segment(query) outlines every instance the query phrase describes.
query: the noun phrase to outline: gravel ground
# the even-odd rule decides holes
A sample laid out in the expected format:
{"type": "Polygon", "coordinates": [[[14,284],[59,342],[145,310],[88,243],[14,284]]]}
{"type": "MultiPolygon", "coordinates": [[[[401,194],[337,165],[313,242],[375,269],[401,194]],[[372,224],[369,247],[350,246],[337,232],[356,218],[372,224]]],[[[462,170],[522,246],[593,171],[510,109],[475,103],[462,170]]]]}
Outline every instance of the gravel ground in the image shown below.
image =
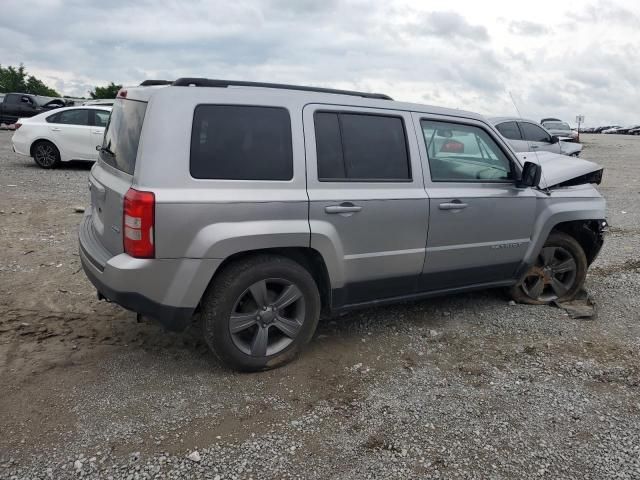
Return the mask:
{"type": "Polygon", "coordinates": [[[166,333],[154,323],[137,323],[133,314],[99,301],[78,265],[76,230],[81,216],[73,208],[87,203],[87,165],[75,164],[47,172],[10,151],[10,132],[0,132],[0,430],[0,479],[67,478],[204,478],[208,479],[325,478],[577,478],[640,478],[640,294],[640,137],[584,135],[584,158],[596,160],[606,168],[601,192],[608,198],[611,233],[588,277],[587,288],[599,309],[595,320],[573,320],[558,308],[510,304],[502,291],[491,290],[357,312],[321,324],[314,340],[300,360],[275,371],[251,375],[229,372],[217,364],[194,329],[181,334],[166,333]]]}

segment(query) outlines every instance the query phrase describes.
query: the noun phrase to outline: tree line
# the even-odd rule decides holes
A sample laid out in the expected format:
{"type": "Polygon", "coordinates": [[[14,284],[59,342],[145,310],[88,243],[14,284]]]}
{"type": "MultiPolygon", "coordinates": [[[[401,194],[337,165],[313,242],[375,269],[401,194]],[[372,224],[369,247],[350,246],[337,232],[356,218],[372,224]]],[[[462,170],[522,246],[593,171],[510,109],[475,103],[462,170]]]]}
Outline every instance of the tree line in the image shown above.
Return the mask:
{"type": "MultiPolygon", "coordinates": [[[[4,67],[0,64],[0,93],[24,93],[52,97],[61,97],[60,93],[46,85],[43,81],[27,73],[25,65],[21,64],[17,67],[11,66],[4,67]]],[[[122,85],[118,85],[111,81],[109,84],[103,87],[97,86],[92,90],[88,92],[92,99],[110,99],[115,98],[122,85]]]]}

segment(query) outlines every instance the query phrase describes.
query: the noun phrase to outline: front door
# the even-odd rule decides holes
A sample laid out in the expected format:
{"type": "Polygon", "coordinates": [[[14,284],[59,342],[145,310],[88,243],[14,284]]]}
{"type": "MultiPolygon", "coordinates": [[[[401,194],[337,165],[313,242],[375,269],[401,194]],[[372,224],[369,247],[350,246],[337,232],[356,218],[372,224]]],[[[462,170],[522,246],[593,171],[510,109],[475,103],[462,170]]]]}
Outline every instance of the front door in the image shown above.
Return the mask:
{"type": "Polygon", "coordinates": [[[428,200],[424,187],[417,143],[413,130],[411,114],[407,112],[327,105],[307,105],[303,112],[307,167],[307,186],[310,203],[309,216],[311,235],[311,246],[322,254],[326,261],[332,285],[332,305],[338,307],[413,293],[424,262],[428,220],[428,200]]]}
{"type": "Polygon", "coordinates": [[[436,291],[468,286],[508,282],[512,279],[529,246],[535,215],[535,193],[529,188],[516,188],[514,179],[519,173],[519,167],[500,138],[480,121],[436,118],[415,113],[414,120],[420,140],[420,150],[424,160],[425,184],[430,200],[429,231],[425,262],[419,288],[424,291],[436,291]]]}
{"type": "Polygon", "coordinates": [[[524,141],[527,142],[530,148],[528,151],[547,151],[559,154],[561,153],[560,143],[558,141],[554,143],[552,141],[551,135],[545,130],[534,123],[523,121],[518,122],[522,135],[524,141]]]}

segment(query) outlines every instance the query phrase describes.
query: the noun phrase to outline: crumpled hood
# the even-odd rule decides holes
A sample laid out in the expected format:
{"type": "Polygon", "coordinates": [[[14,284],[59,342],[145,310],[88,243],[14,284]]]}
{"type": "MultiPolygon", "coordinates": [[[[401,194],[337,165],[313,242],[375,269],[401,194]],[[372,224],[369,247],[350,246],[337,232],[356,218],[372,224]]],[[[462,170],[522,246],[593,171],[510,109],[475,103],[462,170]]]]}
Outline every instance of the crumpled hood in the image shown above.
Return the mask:
{"type": "Polygon", "coordinates": [[[575,180],[572,184],[585,183],[594,183],[595,179],[599,181],[599,175],[592,176],[588,175],[603,171],[603,167],[593,162],[577,158],[550,152],[543,151],[541,152],[517,152],[517,156],[521,160],[522,164],[527,161],[539,164],[542,168],[542,174],[539,187],[544,189],[575,180]],[[580,181],[583,177],[584,181],[580,181]]]}

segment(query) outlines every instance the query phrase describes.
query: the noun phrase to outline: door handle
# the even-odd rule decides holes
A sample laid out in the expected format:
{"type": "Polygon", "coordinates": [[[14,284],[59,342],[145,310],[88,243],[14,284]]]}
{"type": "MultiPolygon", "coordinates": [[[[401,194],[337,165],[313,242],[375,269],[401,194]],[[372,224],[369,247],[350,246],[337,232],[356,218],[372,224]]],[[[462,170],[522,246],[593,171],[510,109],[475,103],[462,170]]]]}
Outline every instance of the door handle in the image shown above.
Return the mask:
{"type": "Polygon", "coordinates": [[[92,133],[95,134],[103,134],[103,131],[99,130],[93,130],[92,133]]]}
{"type": "Polygon", "coordinates": [[[537,149],[540,147],[537,145],[531,145],[531,148],[533,149],[537,149]]]}
{"type": "Polygon", "coordinates": [[[362,211],[362,207],[349,202],[345,202],[339,205],[333,205],[325,207],[325,212],[329,214],[335,214],[354,213],[362,211]]]}
{"type": "Polygon", "coordinates": [[[458,210],[466,208],[468,204],[457,201],[453,200],[455,201],[444,203],[439,204],[439,208],[442,210],[458,210]]]}
{"type": "Polygon", "coordinates": [[[51,130],[52,131],[57,132],[61,130],[61,129],[56,127],[52,127],[51,130]]]}

